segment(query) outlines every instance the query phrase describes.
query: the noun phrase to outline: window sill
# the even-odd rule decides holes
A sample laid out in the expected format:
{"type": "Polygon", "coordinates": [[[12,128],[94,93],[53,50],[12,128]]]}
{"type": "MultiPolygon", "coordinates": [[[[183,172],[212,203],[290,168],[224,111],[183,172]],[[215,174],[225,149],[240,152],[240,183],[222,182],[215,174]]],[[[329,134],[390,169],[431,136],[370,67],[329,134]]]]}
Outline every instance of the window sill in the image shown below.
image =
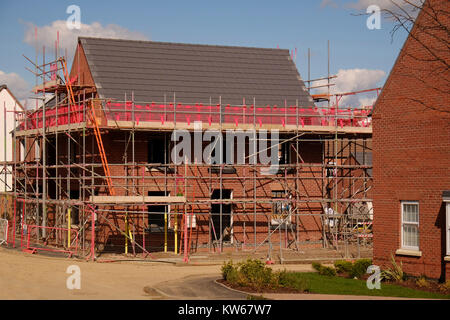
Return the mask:
{"type": "Polygon", "coordinates": [[[421,251],[413,250],[403,249],[399,249],[394,253],[397,255],[402,255],[409,256],[420,257],[422,256],[422,252],[421,251]]]}
{"type": "Polygon", "coordinates": [[[444,261],[446,261],[450,262],[450,255],[444,257],[444,261]]]}

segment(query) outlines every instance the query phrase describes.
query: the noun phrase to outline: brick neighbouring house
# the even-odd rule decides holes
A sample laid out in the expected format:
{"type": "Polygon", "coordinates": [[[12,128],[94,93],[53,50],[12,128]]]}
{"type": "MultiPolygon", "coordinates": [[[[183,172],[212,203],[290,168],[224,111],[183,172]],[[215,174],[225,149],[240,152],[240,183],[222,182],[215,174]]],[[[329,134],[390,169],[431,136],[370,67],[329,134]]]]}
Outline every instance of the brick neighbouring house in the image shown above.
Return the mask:
{"type": "MultiPolygon", "coordinates": [[[[42,165],[42,131],[42,110],[32,113],[16,134],[21,143],[26,143],[31,155],[35,154],[33,139],[39,141],[39,171],[31,164],[37,160],[31,158],[18,168],[22,189],[30,201],[43,197],[48,204],[44,210],[29,204],[30,216],[35,215],[40,224],[45,211],[47,225],[66,226],[65,213],[72,206],[72,225],[85,233],[90,215],[85,205],[96,205],[115,227],[104,219],[98,218],[95,237],[102,250],[123,252],[125,219],[132,225],[131,232],[137,243],[150,251],[163,250],[165,246],[164,228],[168,226],[167,248],[174,249],[174,236],[182,237],[181,218],[174,219],[176,212],[196,213],[189,242],[192,249],[211,248],[229,226],[228,236],[221,239],[229,245],[245,248],[260,245],[279,224],[280,216],[289,222],[281,235],[283,244],[294,246],[292,242],[305,246],[328,245],[323,215],[326,205],[333,202],[342,214],[352,211],[354,204],[371,198],[370,186],[360,189],[362,179],[370,184],[371,177],[359,172],[365,163],[346,164],[345,176],[334,177],[327,173],[346,162],[356,152],[369,153],[371,145],[371,127],[358,122],[367,120],[363,112],[340,110],[342,116],[336,127],[330,110],[317,110],[287,50],[165,43],[161,42],[83,38],[79,42],[70,74],[76,104],[72,112],[67,112],[65,87],[59,90],[58,101],[49,102],[46,117],[46,165],[42,165]],[[278,129],[284,145],[278,148],[282,168],[273,176],[263,175],[261,164],[230,165],[174,164],[170,161],[171,133],[175,128],[188,130],[194,139],[195,120],[202,122],[202,130],[213,128],[222,132],[226,129],[278,129]],[[91,102],[98,120],[115,196],[123,197],[124,203],[107,202],[110,190],[105,182],[99,148],[86,109],[91,102]],[[334,199],[335,187],[342,191],[343,185],[350,190],[355,185],[359,186],[357,201],[351,191],[334,199]],[[175,197],[181,193],[188,204],[185,208],[175,197]],[[159,200],[150,204],[141,196],[159,200]],[[298,214],[289,215],[286,208],[292,208],[298,214]],[[42,180],[43,168],[47,168],[47,177],[42,180]],[[349,174],[352,170],[359,171],[357,176],[349,174]]],[[[245,149],[248,155],[250,140],[246,140],[245,149]]],[[[90,232],[81,237],[89,241],[90,232]]],[[[354,221],[365,219],[359,214],[354,221]]],[[[278,232],[272,241],[279,241],[278,232]]]]}
{"type": "Polygon", "coordinates": [[[391,254],[402,263],[406,273],[417,276],[423,275],[432,279],[450,280],[450,205],[449,200],[450,180],[450,95],[449,74],[450,52],[448,48],[448,33],[450,22],[448,15],[439,11],[448,9],[448,1],[434,0],[426,1],[407,40],[404,45],[374,108],[373,117],[374,226],[374,263],[385,266],[390,264],[391,254]],[[435,20],[431,20],[435,13],[446,29],[436,28],[435,20]]]}

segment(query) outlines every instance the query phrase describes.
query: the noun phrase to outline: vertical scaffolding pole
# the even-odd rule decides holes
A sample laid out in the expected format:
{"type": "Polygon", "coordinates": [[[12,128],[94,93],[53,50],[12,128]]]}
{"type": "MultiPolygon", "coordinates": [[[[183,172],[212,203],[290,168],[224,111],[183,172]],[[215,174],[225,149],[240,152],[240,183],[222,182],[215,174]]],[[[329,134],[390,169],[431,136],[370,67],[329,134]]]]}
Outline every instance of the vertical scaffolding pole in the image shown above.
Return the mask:
{"type": "MultiPolygon", "coordinates": [[[[176,207],[174,217],[174,253],[177,254],[178,252],[178,210],[178,206],[174,206],[176,207]]],[[[176,107],[176,100],[175,91],[173,96],[174,114],[174,123],[175,141],[177,141],[176,132],[176,111],[175,113],[176,107]]],[[[177,197],[178,195],[178,186],[177,184],[178,180],[177,178],[178,166],[175,162],[175,176],[174,174],[175,180],[175,190],[177,197]]],[[[175,150],[175,154],[177,154],[176,145],[177,145],[175,142],[174,146],[175,150]]],[[[165,104],[165,110],[167,106],[165,104]]]]}
{"type": "Polygon", "coordinates": [[[71,225],[71,207],[69,206],[67,213],[67,227],[68,231],[67,246],[68,250],[70,250],[71,240],[71,231],[70,233],[71,225]]]}
{"type": "Polygon", "coordinates": [[[222,174],[224,163],[227,161],[224,158],[225,153],[224,152],[224,141],[222,129],[222,120],[223,122],[222,116],[224,116],[222,112],[222,107],[221,96],[219,96],[219,100],[220,124],[220,136],[219,136],[221,140],[220,149],[220,158],[221,158],[219,170],[220,177],[219,178],[220,182],[219,180],[220,206],[219,218],[220,220],[220,235],[219,252],[221,253],[223,250],[223,223],[222,219],[223,207],[223,188],[222,184],[223,184],[222,174]]]}
{"type": "MultiPolygon", "coordinates": [[[[135,179],[134,177],[138,175],[138,171],[136,170],[135,155],[135,108],[134,91],[132,91],[132,125],[133,123],[132,130],[132,177],[133,175],[132,182],[132,195],[136,195],[135,179]]],[[[131,234],[131,230],[130,229],[129,235],[131,243],[132,243],[133,255],[135,255],[135,237],[134,233],[135,229],[133,220],[131,220],[132,225],[133,229],[133,234],[131,234]]]]}
{"type": "Polygon", "coordinates": [[[256,155],[257,151],[257,142],[256,121],[256,99],[257,98],[253,97],[253,126],[254,130],[253,141],[254,145],[253,146],[253,152],[255,153],[255,157],[253,160],[254,164],[253,165],[253,197],[254,229],[254,246],[256,251],[257,245],[257,236],[256,231],[257,223],[257,219],[256,198],[257,200],[256,194],[256,190],[257,160],[258,156],[256,155]]]}
{"type": "MultiPolygon", "coordinates": [[[[129,190],[128,186],[129,182],[128,173],[129,168],[128,159],[128,143],[129,139],[128,135],[129,135],[128,131],[125,132],[126,137],[124,140],[125,144],[124,159],[124,168],[126,177],[125,181],[126,187],[126,195],[129,195],[129,190]]],[[[128,236],[129,232],[128,223],[128,215],[126,209],[124,213],[125,235],[124,239],[125,241],[124,253],[128,255],[128,236]]],[[[126,115],[127,113],[127,95],[125,91],[124,96],[124,111],[126,115]]]]}
{"type": "MultiPolygon", "coordinates": [[[[85,105],[86,97],[86,92],[84,88],[83,90],[83,120],[84,124],[83,125],[82,135],[83,153],[83,164],[82,185],[82,192],[81,197],[83,201],[83,205],[81,206],[83,214],[82,220],[82,226],[84,226],[86,221],[86,216],[85,212],[86,208],[85,203],[84,205],[86,198],[86,184],[85,186],[86,178],[86,103],[85,105]]],[[[82,237],[81,235],[82,243],[82,249],[84,253],[85,247],[85,228],[83,228],[82,231],[82,237]]]]}
{"type": "MultiPolygon", "coordinates": [[[[27,224],[26,217],[27,210],[26,207],[27,198],[28,190],[28,182],[27,161],[27,151],[28,146],[27,137],[23,137],[24,145],[24,153],[23,157],[24,161],[23,163],[24,173],[24,184],[25,182],[24,191],[23,212],[23,220],[25,224],[27,224]]],[[[25,131],[27,128],[27,114],[25,110],[24,114],[25,124],[25,131]]],[[[27,230],[29,229],[26,226],[27,230]]],[[[22,243],[21,246],[22,248],[22,243]]]]}
{"type": "MultiPolygon", "coordinates": [[[[212,248],[212,235],[211,229],[213,228],[212,221],[212,207],[210,204],[210,210],[208,218],[208,244],[209,252],[211,252],[212,248]]],[[[212,177],[212,158],[211,160],[212,150],[209,156],[209,175],[208,194],[211,199],[212,193],[212,186],[213,182],[212,177]]],[[[212,99],[210,95],[209,102],[209,115],[212,119],[212,99]]]]}
{"type": "MultiPolygon", "coordinates": [[[[71,172],[72,158],[71,160],[72,150],[71,146],[72,142],[71,139],[72,135],[71,134],[71,126],[70,128],[71,119],[72,103],[75,103],[75,101],[71,101],[71,96],[72,98],[71,93],[69,87],[67,87],[67,103],[68,117],[68,121],[69,127],[68,125],[67,142],[67,173],[66,184],[67,196],[69,200],[70,201],[72,197],[71,192],[71,172]]],[[[66,59],[62,62],[64,70],[65,70],[64,73],[68,72],[65,67],[65,63],[66,59]]],[[[66,81],[71,81],[68,79],[66,79],[66,81]]],[[[63,210],[65,209],[64,207],[63,210]]]]}
{"type": "Polygon", "coordinates": [[[299,226],[300,222],[299,213],[299,202],[300,198],[299,185],[299,170],[300,172],[299,161],[300,152],[299,145],[299,110],[298,99],[296,99],[296,142],[296,177],[295,181],[296,191],[296,206],[295,210],[296,214],[295,216],[296,230],[296,246],[298,249],[299,235],[299,226]]]}
{"type": "Polygon", "coordinates": [[[95,216],[96,214],[94,209],[92,207],[91,210],[91,238],[90,255],[93,262],[95,259],[95,219],[96,221],[95,216]]]}
{"type": "MultiPolygon", "coordinates": [[[[186,207],[186,202],[183,206],[184,208],[184,258],[183,260],[186,264],[188,261],[188,221],[186,207]]],[[[185,175],[184,184],[184,194],[186,200],[187,198],[187,176],[188,160],[186,156],[185,158],[185,162],[184,177],[185,175]]]]}
{"type": "MultiPolygon", "coordinates": [[[[164,134],[164,161],[165,165],[164,170],[164,183],[165,181],[164,188],[164,195],[166,196],[168,195],[167,180],[167,175],[168,167],[167,165],[169,162],[167,158],[167,138],[165,132],[164,134]]],[[[168,206],[164,206],[164,252],[167,252],[168,248],[168,206]]]]}
{"type": "MultiPolygon", "coordinates": [[[[13,134],[14,139],[12,139],[13,149],[13,161],[14,165],[12,179],[12,186],[14,189],[14,211],[13,236],[13,247],[17,246],[16,245],[15,243],[16,227],[16,209],[17,205],[16,174],[17,157],[16,152],[16,135],[15,131],[16,125],[16,103],[15,101],[14,108],[14,112],[13,117],[14,121],[13,134]]],[[[5,121],[6,123],[6,118],[5,121]]]]}
{"type": "Polygon", "coordinates": [[[142,195],[143,199],[142,210],[142,237],[143,247],[144,249],[142,253],[144,258],[145,258],[145,250],[146,246],[145,239],[145,199],[145,187],[144,183],[145,173],[145,167],[142,167],[142,195]]]}
{"type": "MultiPolygon", "coordinates": [[[[40,149],[38,154],[37,150],[39,143],[39,134],[36,134],[34,145],[35,145],[35,154],[36,168],[35,195],[35,199],[38,200],[39,196],[39,187],[38,183],[39,171],[39,167],[40,149]]],[[[36,52],[35,59],[35,74],[38,74],[38,51],[39,53],[37,38],[37,27],[35,27],[35,54],[36,52]]],[[[40,206],[38,201],[35,205],[36,215],[36,224],[40,226],[39,208],[40,206]]],[[[38,103],[38,99],[36,96],[35,101],[35,109],[37,113],[39,107],[38,103]]],[[[35,81],[35,86],[38,87],[38,76],[36,76],[35,81]]],[[[40,236],[39,230],[37,230],[37,240],[39,240],[40,236]]],[[[37,116],[37,120],[39,123],[39,119],[37,116]]],[[[38,93],[36,91],[35,95],[38,93]]]]}
{"type": "MultiPolygon", "coordinates": [[[[4,103],[3,109],[4,113],[4,118],[3,116],[4,122],[4,164],[3,166],[4,174],[5,188],[4,190],[6,193],[7,189],[7,165],[7,129],[6,125],[7,121],[6,102],[5,100],[4,103]]],[[[6,217],[6,211],[8,210],[5,210],[5,219],[6,217]]]]}
{"type": "Polygon", "coordinates": [[[47,216],[47,179],[46,181],[47,176],[47,172],[46,164],[47,166],[46,151],[46,111],[45,88],[45,75],[46,77],[45,68],[45,45],[43,48],[43,91],[44,95],[43,108],[43,121],[42,144],[42,158],[43,156],[42,163],[43,168],[42,179],[43,179],[42,183],[42,187],[43,191],[42,195],[43,203],[42,201],[43,211],[43,221],[42,225],[45,227],[42,230],[43,236],[46,237],[47,216]]]}
{"type": "Polygon", "coordinates": [[[311,82],[310,76],[310,72],[311,68],[310,69],[311,63],[311,51],[309,47],[308,50],[308,92],[310,92],[310,87],[312,87],[311,82]]]}

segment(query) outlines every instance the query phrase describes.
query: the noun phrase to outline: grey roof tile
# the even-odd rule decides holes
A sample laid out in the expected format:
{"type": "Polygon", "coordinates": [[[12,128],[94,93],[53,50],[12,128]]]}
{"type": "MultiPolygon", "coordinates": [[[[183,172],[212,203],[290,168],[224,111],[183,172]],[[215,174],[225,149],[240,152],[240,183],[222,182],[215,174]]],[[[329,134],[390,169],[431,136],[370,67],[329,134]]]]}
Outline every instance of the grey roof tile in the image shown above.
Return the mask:
{"type": "Polygon", "coordinates": [[[177,102],[194,103],[218,103],[220,97],[223,104],[242,104],[244,97],[249,105],[255,97],[257,105],[295,105],[298,99],[299,106],[312,106],[312,100],[287,50],[277,49],[205,45],[158,42],[80,37],[79,40],[82,45],[100,97],[123,100],[126,93],[128,99],[133,91],[136,101],[163,101],[165,95],[168,100],[172,100],[175,93],[177,102]]]}

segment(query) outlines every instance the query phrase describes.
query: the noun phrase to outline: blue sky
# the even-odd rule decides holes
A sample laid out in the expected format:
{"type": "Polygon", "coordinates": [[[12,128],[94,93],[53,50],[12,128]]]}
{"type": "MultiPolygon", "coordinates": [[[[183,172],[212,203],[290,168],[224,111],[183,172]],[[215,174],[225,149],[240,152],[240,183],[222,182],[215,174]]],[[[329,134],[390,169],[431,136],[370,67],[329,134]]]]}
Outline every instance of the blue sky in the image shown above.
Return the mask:
{"type": "Polygon", "coordinates": [[[388,21],[382,21],[382,30],[369,30],[366,26],[367,17],[351,15],[358,12],[348,8],[348,3],[355,3],[359,0],[336,0],[332,2],[323,0],[271,1],[260,0],[236,1],[120,1],[47,1],[2,1],[0,13],[0,82],[10,81],[12,86],[17,77],[6,77],[14,73],[31,86],[34,82],[34,76],[24,68],[29,65],[22,54],[35,58],[35,48],[25,41],[26,32],[34,29],[33,25],[38,27],[38,40],[45,44],[44,36],[49,37],[49,32],[54,33],[51,38],[56,39],[53,23],[58,20],[64,21],[70,16],[66,12],[67,5],[76,4],[81,8],[81,23],[88,26],[98,21],[100,32],[107,31],[113,24],[126,36],[128,31],[132,34],[152,40],[159,41],[246,46],[293,49],[297,48],[296,64],[303,78],[307,79],[307,49],[312,48],[311,73],[312,77],[321,77],[327,74],[327,40],[331,40],[331,73],[335,75],[339,70],[362,69],[384,71],[376,76],[377,83],[368,82],[367,85],[382,85],[395,61],[406,35],[399,33],[391,44],[390,32],[392,26],[388,21]],[[325,2],[335,4],[324,6],[325,2]]]}

